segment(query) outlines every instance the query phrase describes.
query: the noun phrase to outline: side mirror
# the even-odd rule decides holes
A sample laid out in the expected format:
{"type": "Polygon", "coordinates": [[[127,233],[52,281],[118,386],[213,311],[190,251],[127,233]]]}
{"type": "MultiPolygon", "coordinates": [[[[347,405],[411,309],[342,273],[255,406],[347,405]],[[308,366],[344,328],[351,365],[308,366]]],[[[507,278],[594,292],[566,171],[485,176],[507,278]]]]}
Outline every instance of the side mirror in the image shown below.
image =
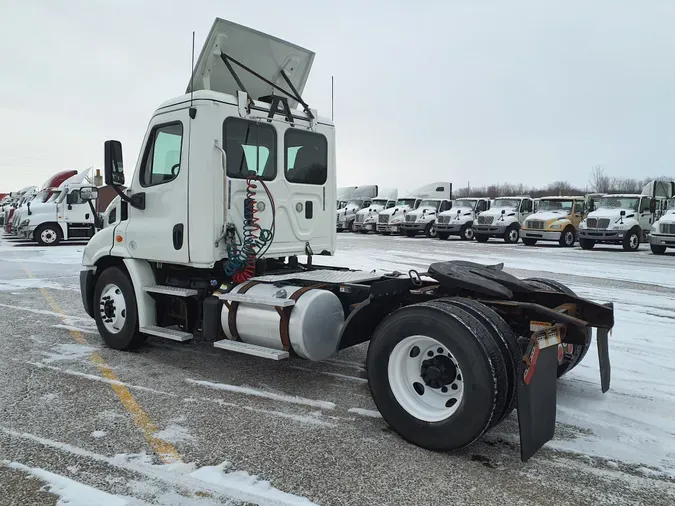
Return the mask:
{"type": "Polygon", "coordinates": [[[502,215],[506,214],[505,213],[505,209],[502,209],[501,212],[502,215]]]}
{"type": "Polygon", "coordinates": [[[626,215],[626,214],[625,210],[621,210],[620,212],[620,216],[622,216],[622,217],[626,215]]]}
{"type": "Polygon", "coordinates": [[[119,141],[113,140],[107,140],[104,145],[104,180],[106,185],[113,186],[124,185],[125,181],[123,170],[122,145],[119,141]]]}
{"type": "Polygon", "coordinates": [[[84,187],[80,189],[80,196],[83,201],[87,201],[96,200],[98,197],[98,187],[84,187]]]}
{"type": "Polygon", "coordinates": [[[657,205],[656,200],[657,199],[652,198],[650,201],[650,205],[649,210],[651,214],[655,214],[657,205]]]}

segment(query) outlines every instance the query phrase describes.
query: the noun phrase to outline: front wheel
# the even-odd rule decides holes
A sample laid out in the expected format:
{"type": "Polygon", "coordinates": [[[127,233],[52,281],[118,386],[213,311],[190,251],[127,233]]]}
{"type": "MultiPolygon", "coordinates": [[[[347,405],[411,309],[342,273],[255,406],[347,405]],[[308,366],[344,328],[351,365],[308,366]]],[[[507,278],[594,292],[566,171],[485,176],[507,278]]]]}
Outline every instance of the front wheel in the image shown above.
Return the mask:
{"type": "Polygon", "coordinates": [[[537,239],[527,238],[522,238],[522,241],[524,245],[528,246],[532,246],[536,245],[537,241],[537,239]]]}
{"type": "Polygon", "coordinates": [[[42,246],[51,246],[58,245],[62,238],[62,232],[60,227],[56,224],[43,224],[36,229],[34,233],[34,240],[42,246]]]}
{"type": "Polygon", "coordinates": [[[571,247],[574,245],[576,237],[575,236],[575,230],[571,227],[569,227],[563,231],[559,240],[559,245],[563,247],[571,247]]]}
{"type": "Polygon", "coordinates": [[[408,237],[415,237],[416,234],[415,231],[406,230],[404,232],[407,238],[408,237]]]}
{"type": "Polygon", "coordinates": [[[460,238],[463,240],[469,241],[473,240],[474,236],[474,233],[471,225],[470,224],[466,224],[461,228],[460,233],[460,238]]]}
{"type": "Polygon", "coordinates": [[[476,241],[480,243],[484,243],[488,242],[489,238],[489,235],[485,234],[480,234],[476,233],[475,236],[476,241]]]}
{"type": "Polygon", "coordinates": [[[622,242],[623,249],[626,251],[636,251],[639,249],[640,241],[640,237],[637,231],[631,230],[624,238],[622,242]]]}
{"type": "Polygon", "coordinates": [[[582,249],[586,250],[590,250],[593,249],[596,243],[594,240],[589,239],[579,238],[579,243],[582,249]]]}
{"type": "Polygon", "coordinates": [[[446,240],[449,238],[450,234],[446,232],[437,232],[437,237],[441,240],[446,240]]]}
{"type": "Polygon", "coordinates": [[[519,236],[519,229],[514,225],[510,225],[507,229],[504,235],[504,242],[508,244],[514,244],[518,242],[519,236]]]}
{"type": "Polygon", "coordinates": [[[437,234],[436,230],[435,225],[434,223],[429,223],[425,228],[425,236],[428,238],[435,238],[437,234]]]}
{"type": "Polygon", "coordinates": [[[650,244],[650,247],[653,254],[661,255],[665,254],[667,248],[666,246],[650,244]]]}
{"type": "Polygon", "coordinates": [[[136,298],[132,283],[126,273],[118,267],[110,267],[102,272],[95,285],[93,305],[94,315],[98,330],[106,345],[113,349],[122,350],[131,349],[140,345],[144,340],[144,336],[139,332],[138,323],[136,298]]]}
{"type": "Polygon", "coordinates": [[[354,231],[354,220],[350,221],[347,227],[347,229],[348,231],[353,233],[354,231]]]}

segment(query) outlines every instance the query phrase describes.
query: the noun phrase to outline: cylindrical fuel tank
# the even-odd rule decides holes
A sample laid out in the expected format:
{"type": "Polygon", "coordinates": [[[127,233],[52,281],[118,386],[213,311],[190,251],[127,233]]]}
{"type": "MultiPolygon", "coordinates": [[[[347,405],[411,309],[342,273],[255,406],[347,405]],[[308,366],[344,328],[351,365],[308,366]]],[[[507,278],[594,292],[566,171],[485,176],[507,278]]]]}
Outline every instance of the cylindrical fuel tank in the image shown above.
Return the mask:
{"type": "MultiPolygon", "coordinates": [[[[344,313],[342,305],[337,296],[330,291],[319,289],[310,289],[300,295],[291,310],[289,321],[289,340],[292,348],[299,356],[311,360],[324,360],[337,351],[339,334],[344,321],[344,313]]],[[[280,328],[280,316],[275,307],[240,302],[235,314],[236,331],[243,342],[279,350],[283,349],[280,328]]],[[[270,284],[256,284],[246,291],[245,296],[287,299],[302,287],[296,286],[276,287],[270,284]]],[[[230,309],[224,304],[221,315],[221,324],[227,337],[233,339],[230,329],[229,320],[230,309]]],[[[233,288],[232,293],[237,293],[247,282],[233,288]]]]}

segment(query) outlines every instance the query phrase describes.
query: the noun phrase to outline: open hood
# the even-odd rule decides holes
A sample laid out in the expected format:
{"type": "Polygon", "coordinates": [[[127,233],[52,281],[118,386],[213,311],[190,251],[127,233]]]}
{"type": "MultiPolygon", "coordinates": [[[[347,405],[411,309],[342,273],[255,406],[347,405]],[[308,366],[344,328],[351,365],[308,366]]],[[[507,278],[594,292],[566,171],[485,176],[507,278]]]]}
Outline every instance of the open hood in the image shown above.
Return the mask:
{"type": "Polygon", "coordinates": [[[66,187],[74,185],[81,184],[88,180],[88,177],[92,169],[87,169],[77,174],[76,174],[65,180],[59,187],[59,189],[63,189],[66,187]]]}
{"type": "MultiPolygon", "coordinates": [[[[278,38],[217,17],[205,41],[193,71],[192,78],[187,86],[186,93],[199,90],[211,90],[236,96],[238,91],[243,91],[221,57],[221,53],[239,62],[281,88],[293,94],[281,73],[283,69],[299,95],[302,95],[316,53],[278,38]]],[[[262,97],[280,93],[271,86],[233,62],[229,62],[251,99],[257,100],[262,97]]],[[[291,108],[297,108],[298,102],[289,98],[288,103],[291,108]]]]}

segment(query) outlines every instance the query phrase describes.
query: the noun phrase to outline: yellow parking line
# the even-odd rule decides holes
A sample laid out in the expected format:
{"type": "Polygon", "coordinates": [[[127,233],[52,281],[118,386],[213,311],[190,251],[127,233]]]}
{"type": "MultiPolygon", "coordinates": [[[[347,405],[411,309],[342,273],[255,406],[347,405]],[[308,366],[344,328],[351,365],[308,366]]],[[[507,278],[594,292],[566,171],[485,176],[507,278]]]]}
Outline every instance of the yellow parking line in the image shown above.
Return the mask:
{"type": "MultiPolygon", "coordinates": [[[[110,384],[137,427],[141,430],[146,440],[155,452],[164,463],[183,462],[174,446],[156,436],[158,429],[134,397],[127,387],[119,384],[110,384]]],[[[98,352],[92,352],[89,356],[90,360],[96,365],[101,375],[109,380],[120,381],[98,352]]],[[[44,287],[38,290],[51,307],[54,312],[66,316],[54,298],[50,295],[44,287]]],[[[69,330],[72,337],[80,344],[86,344],[86,339],[81,331],[69,330]]],[[[24,267],[24,270],[30,278],[34,277],[32,273],[24,267]]]]}

